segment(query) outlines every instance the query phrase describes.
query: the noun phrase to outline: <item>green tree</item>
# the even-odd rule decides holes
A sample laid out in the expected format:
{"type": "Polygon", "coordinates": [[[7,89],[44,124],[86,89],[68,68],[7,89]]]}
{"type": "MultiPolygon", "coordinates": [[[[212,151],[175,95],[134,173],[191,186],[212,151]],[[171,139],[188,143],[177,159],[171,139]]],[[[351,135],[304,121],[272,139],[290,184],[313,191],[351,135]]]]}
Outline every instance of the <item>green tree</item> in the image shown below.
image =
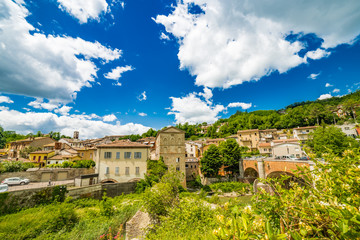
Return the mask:
{"type": "Polygon", "coordinates": [[[210,145],[207,151],[205,151],[203,156],[201,159],[200,164],[201,172],[207,177],[214,177],[218,175],[219,170],[223,163],[221,159],[220,152],[217,146],[212,144],[213,145],[210,145]]]}
{"type": "Polygon", "coordinates": [[[334,126],[324,126],[318,128],[312,133],[310,134],[310,138],[306,144],[311,150],[311,151],[317,155],[317,157],[321,157],[322,154],[327,153],[332,153],[340,157],[346,149],[349,149],[359,147],[359,144],[354,138],[348,137],[341,131],[341,129],[334,126]]]}
{"type": "Polygon", "coordinates": [[[4,148],[6,143],[6,140],[3,129],[0,125],[0,148],[4,148]]]}
{"type": "Polygon", "coordinates": [[[241,161],[241,150],[239,145],[236,141],[235,139],[229,139],[225,141],[220,143],[219,148],[220,153],[222,157],[222,161],[227,170],[232,172],[232,175],[239,173],[239,161],[241,161]]]}

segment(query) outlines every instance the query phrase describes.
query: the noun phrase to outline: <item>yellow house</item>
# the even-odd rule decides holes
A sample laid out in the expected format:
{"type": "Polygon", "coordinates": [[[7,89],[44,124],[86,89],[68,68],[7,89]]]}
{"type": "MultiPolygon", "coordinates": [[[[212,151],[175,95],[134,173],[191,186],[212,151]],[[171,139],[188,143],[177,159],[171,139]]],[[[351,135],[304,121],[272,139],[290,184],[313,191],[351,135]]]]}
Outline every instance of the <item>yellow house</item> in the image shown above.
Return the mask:
{"type": "Polygon", "coordinates": [[[97,149],[93,148],[89,148],[85,147],[83,148],[74,148],[78,153],[81,158],[81,159],[88,160],[94,160],[95,156],[94,157],[95,151],[97,149]]]}
{"type": "Polygon", "coordinates": [[[8,155],[8,154],[10,147],[10,143],[8,143],[6,144],[4,149],[0,149],[0,156],[8,155]]]}
{"type": "Polygon", "coordinates": [[[31,162],[40,164],[40,166],[45,166],[47,162],[48,159],[55,155],[55,151],[51,150],[47,150],[49,151],[39,151],[31,152],[29,155],[29,159],[31,162]]]}
{"type": "Polygon", "coordinates": [[[66,161],[74,161],[83,159],[79,156],[80,155],[74,154],[64,155],[56,154],[47,160],[47,164],[58,164],[62,163],[66,161]]]}

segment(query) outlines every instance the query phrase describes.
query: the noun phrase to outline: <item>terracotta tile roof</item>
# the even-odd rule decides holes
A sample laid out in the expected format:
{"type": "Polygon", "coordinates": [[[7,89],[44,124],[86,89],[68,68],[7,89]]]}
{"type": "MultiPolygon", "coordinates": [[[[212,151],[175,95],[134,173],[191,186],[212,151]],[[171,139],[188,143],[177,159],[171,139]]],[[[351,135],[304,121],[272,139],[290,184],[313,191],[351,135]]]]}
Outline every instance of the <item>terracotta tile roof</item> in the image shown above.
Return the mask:
{"type": "Polygon", "coordinates": [[[96,147],[100,148],[147,148],[151,147],[149,145],[145,145],[140,143],[127,141],[123,141],[119,140],[121,141],[115,141],[111,143],[105,144],[103,144],[96,147]]]}
{"type": "Polygon", "coordinates": [[[279,143],[294,142],[300,142],[298,141],[300,140],[296,139],[292,138],[294,139],[283,139],[273,140],[273,143],[279,143]]]}
{"type": "Polygon", "coordinates": [[[263,142],[265,143],[259,143],[259,147],[271,147],[271,144],[269,143],[263,142]]]}
{"type": "Polygon", "coordinates": [[[52,157],[48,159],[51,160],[63,160],[65,158],[73,158],[79,156],[77,155],[55,155],[52,157]]]}
{"type": "Polygon", "coordinates": [[[32,154],[47,154],[55,151],[53,150],[49,150],[45,151],[41,150],[40,151],[36,151],[29,153],[32,154]]]}
{"type": "Polygon", "coordinates": [[[54,143],[47,144],[42,147],[55,147],[55,143],[57,142],[52,142],[54,143]]]}
{"type": "Polygon", "coordinates": [[[206,142],[214,142],[221,141],[225,141],[225,139],[223,138],[218,138],[214,139],[207,139],[206,142]]]}
{"type": "Polygon", "coordinates": [[[240,133],[251,132],[256,132],[260,130],[258,129],[249,129],[245,130],[240,130],[236,133],[240,133]]]}

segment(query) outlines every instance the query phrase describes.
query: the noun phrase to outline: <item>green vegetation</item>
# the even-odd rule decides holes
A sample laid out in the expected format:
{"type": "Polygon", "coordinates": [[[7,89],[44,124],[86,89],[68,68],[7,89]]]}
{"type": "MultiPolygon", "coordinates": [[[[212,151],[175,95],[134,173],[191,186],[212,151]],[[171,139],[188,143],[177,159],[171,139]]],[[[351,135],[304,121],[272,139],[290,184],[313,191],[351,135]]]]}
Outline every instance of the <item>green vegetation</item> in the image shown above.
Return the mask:
{"type": "Polygon", "coordinates": [[[142,138],[151,137],[156,137],[158,131],[155,130],[151,128],[149,130],[141,135],[137,134],[127,135],[124,136],[119,138],[119,140],[129,140],[133,142],[134,142],[142,138]]]}
{"type": "Polygon", "coordinates": [[[219,190],[224,193],[235,192],[242,194],[250,193],[251,191],[252,186],[250,184],[239,182],[220,182],[218,183],[214,183],[210,185],[211,190],[215,192],[218,192],[219,190]]]}
{"type": "Polygon", "coordinates": [[[201,166],[200,164],[201,172],[207,177],[213,177],[217,176],[220,168],[223,164],[222,160],[220,156],[220,152],[217,146],[215,145],[210,145],[210,146],[207,151],[205,151],[202,158],[201,159],[201,166]]]}
{"type": "Polygon", "coordinates": [[[95,162],[92,160],[76,160],[74,161],[64,161],[63,163],[55,164],[50,164],[45,167],[49,168],[92,168],[95,166],[95,162]]]}
{"type": "Polygon", "coordinates": [[[27,169],[35,167],[35,164],[29,162],[13,161],[2,161],[4,162],[0,162],[0,173],[11,172],[15,172],[26,171],[27,169]]]}
{"type": "Polygon", "coordinates": [[[328,154],[332,153],[338,156],[342,155],[346,149],[353,149],[359,147],[359,143],[355,139],[351,137],[347,137],[339,128],[332,126],[327,127],[324,126],[317,128],[314,132],[310,134],[310,139],[306,143],[306,147],[310,148],[310,152],[315,153],[316,157],[320,157],[324,154],[328,154]]]}
{"type": "Polygon", "coordinates": [[[165,174],[167,170],[167,166],[165,164],[162,157],[161,156],[159,160],[147,160],[147,173],[144,177],[144,179],[141,179],[137,184],[135,189],[136,193],[141,193],[145,191],[146,189],[150,188],[155,184],[159,182],[160,182],[160,180],[165,174]]]}

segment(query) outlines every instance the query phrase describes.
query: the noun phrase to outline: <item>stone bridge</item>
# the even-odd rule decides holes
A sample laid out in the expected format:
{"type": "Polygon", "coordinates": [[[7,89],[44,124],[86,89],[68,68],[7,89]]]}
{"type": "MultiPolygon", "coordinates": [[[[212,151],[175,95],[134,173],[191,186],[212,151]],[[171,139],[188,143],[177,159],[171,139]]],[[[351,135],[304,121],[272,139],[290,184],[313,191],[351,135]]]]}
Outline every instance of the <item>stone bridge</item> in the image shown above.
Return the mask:
{"type": "Polygon", "coordinates": [[[284,175],[293,175],[293,171],[298,169],[296,167],[309,167],[314,164],[312,161],[302,160],[284,160],[269,158],[264,159],[247,159],[243,160],[243,177],[251,183],[257,178],[264,178],[262,179],[284,175]]]}

